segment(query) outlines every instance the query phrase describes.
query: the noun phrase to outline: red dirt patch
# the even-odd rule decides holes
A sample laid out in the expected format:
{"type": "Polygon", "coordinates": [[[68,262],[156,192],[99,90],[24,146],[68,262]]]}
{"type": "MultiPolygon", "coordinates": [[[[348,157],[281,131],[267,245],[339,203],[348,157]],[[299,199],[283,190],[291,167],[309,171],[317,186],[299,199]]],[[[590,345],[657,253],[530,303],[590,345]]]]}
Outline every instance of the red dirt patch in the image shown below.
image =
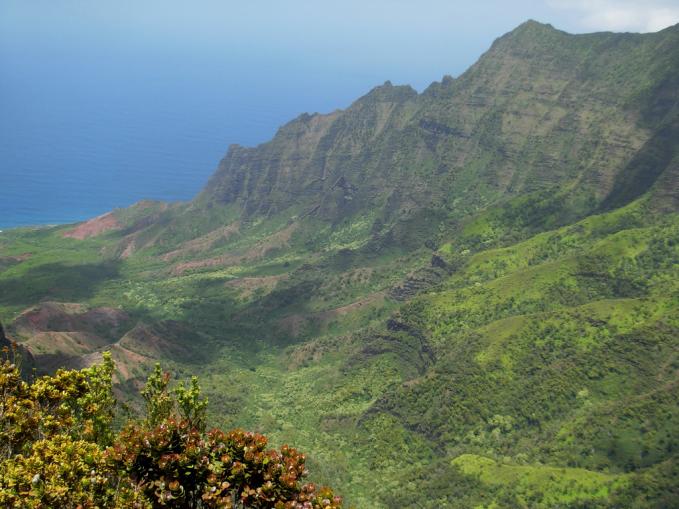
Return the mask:
{"type": "Polygon", "coordinates": [[[63,237],[81,240],[91,237],[99,235],[107,231],[119,229],[122,227],[111,212],[106,213],[80,224],[73,229],[63,233],[63,237]]]}

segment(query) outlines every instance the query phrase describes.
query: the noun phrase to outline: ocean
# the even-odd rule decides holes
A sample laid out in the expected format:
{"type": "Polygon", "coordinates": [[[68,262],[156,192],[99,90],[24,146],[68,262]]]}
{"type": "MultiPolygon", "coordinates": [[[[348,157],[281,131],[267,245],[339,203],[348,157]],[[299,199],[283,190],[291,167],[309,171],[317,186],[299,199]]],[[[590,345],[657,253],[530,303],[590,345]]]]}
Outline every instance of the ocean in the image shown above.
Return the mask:
{"type": "Polygon", "coordinates": [[[239,59],[222,55],[170,55],[98,54],[77,49],[71,52],[15,51],[0,49],[0,229],[28,225],[74,223],[144,199],[175,201],[190,200],[203,187],[231,143],[255,145],[271,138],[279,126],[304,112],[327,112],[350,105],[351,101],[383,81],[368,73],[352,75],[338,69],[300,65],[288,61],[239,59]]]}
{"type": "Polygon", "coordinates": [[[396,84],[410,84],[420,91],[445,74],[459,75],[488,48],[493,38],[523,21],[526,15],[512,3],[494,2],[501,15],[488,19],[486,8],[473,9],[466,4],[435,2],[429,9],[415,3],[392,8],[391,2],[226,2],[120,1],[113,2],[4,0],[0,2],[0,227],[77,222],[144,199],[188,200],[197,194],[232,143],[250,146],[270,140],[279,126],[303,113],[326,112],[345,107],[372,88],[389,80],[396,84]]]}

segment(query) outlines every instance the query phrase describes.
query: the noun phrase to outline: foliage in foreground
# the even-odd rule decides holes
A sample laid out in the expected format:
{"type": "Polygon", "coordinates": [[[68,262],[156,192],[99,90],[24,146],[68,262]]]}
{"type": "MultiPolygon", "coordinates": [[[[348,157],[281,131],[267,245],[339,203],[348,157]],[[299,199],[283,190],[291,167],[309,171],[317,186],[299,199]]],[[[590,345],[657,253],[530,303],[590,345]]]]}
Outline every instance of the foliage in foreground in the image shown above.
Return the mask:
{"type": "Polygon", "coordinates": [[[116,401],[112,393],[113,361],[105,354],[103,364],[80,370],[60,370],[52,376],[43,376],[30,383],[22,380],[17,365],[7,360],[0,365],[0,506],[21,508],[85,508],[89,507],[138,508],[339,508],[343,503],[329,488],[317,488],[313,483],[301,484],[307,473],[304,455],[286,445],[279,450],[267,449],[267,439],[261,435],[240,430],[225,432],[205,429],[206,400],[201,399],[197,380],[169,391],[169,373],[163,373],[158,365],[149,378],[143,394],[146,404],[146,418],[129,422],[116,434],[112,426],[116,401]]]}

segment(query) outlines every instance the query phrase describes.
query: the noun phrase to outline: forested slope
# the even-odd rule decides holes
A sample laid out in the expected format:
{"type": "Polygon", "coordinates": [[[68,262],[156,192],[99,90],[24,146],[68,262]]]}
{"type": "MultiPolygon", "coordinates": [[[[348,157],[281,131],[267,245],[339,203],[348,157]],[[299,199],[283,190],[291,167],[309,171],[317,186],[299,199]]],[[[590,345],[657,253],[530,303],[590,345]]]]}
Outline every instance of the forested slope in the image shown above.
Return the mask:
{"type": "Polygon", "coordinates": [[[531,20],[497,40],[475,65],[458,78],[446,78],[420,93],[385,82],[341,112],[301,116],[281,128],[270,142],[251,148],[232,146],[203,192],[188,204],[143,202],[80,225],[8,231],[0,235],[0,316],[11,337],[28,346],[40,367],[91,365],[108,349],[117,363],[117,392],[133,399],[154,360],[161,359],[177,374],[199,374],[211,402],[211,420],[222,426],[238,425],[264,432],[277,445],[289,442],[307,451],[317,479],[328,482],[357,507],[672,507],[677,501],[677,387],[679,316],[679,26],[653,34],[568,34],[531,20]]]}

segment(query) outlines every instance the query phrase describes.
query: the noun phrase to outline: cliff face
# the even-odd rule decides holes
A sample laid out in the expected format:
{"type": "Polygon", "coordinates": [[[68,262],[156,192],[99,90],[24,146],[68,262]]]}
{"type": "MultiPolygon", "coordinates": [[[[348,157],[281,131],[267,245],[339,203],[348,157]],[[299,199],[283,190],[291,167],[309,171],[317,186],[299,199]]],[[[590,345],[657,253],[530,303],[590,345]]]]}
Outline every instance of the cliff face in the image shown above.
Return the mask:
{"type": "Polygon", "coordinates": [[[251,149],[233,145],[196,203],[200,204],[238,204],[247,216],[293,210],[298,215],[312,215],[334,221],[378,206],[387,220],[427,208],[470,212],[504,197],[547,189],[580,194],[588,205],[583,214],[602,206],[619,206],[653,188],[666,206],[676,208],[677,149],[666,141],[676,135],[679,122],[679,25],[654,34],[601,34],[571,35],[531,20],[497,40],[482,58],[458,79],[446,78],[418,95],[413,89],[384,83],[346,109],[328,114],[303,115],[281,128],[271,141],[251,149]]]}
{"type": "Polygon", "coordinates": [[[300,214],[320,210],[330,216],[358,209],[358,205],[351,202],[380,194],[386,183],[381,181],[387,176],[384,171],[375,171],[387,155],[382,153],[385,144],[389,147],[390,139],[403,128],[405,121],[412,113],[417,94],[411,87],[395,87],[388,82],[357,101],[348,109],[327,114],[302,115],[280,129],[272,141],[255,148],[232,146],[198,200],[224,203],[239,202],[247,214],[274,213],[294,205],[301,205],[300,214]]]}

